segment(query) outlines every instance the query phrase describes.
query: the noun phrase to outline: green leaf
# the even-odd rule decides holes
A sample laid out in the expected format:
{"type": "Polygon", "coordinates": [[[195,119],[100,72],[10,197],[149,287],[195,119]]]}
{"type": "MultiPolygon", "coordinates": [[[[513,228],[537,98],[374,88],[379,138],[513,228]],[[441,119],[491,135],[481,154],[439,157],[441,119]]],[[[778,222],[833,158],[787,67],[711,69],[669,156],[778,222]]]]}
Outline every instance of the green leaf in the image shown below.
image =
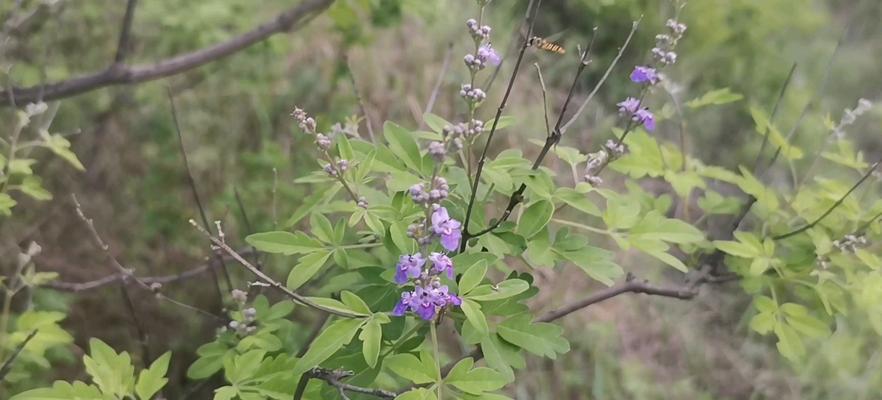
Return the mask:
{"type": "MultiPolygon", "coordinates": [[[[496,124],[497,124],[496,129],[503,129],[509,126],[516,124],[517,120],[514,116],[501,116],[496,124]]],[[[490,122],[490,126],[492,127],[492,122],[490,122]]]]}
{"type": "Polygon", "coordinates": [[[801,149],[791,145],[778,129],[774,126],[769,117],[763,110],[755,106],[750,106],[750,113],[756,125],[756,132],[761,135],[767,135],[770,144],[776,148],[780,148],[781,154],[789,160],[795,160],[803,158],[804,155],[801,149]]]}
{"type": "Polygon", "coordinates": [[[529,289],[530,285],[526,281],[518,279],[510,279],[493,286],[487,286],[491,289],[490,293],[475,295],[479,291],[475,290],[468,298],[477,301],[492,301],[505,299],[519,294],[529,289]]]}
{"type": "Polygon", "coordinates": [[[13,198],[6,193],[0,193],[0,215],[5,216],[11,216],[11,210],[17,203],[13,198]]]}
{"type": "Polygon", "coordinates": [[[462,275],[458,284],[460,293],[464,295],[469,293],[473,289],[482,281],[488,268],[486,260],[482,260],[472,266],[464,273],[462,275]]]}
{"type": "Polygon", "coordinates": [[[530,239],[542,230],[549,223],[554,211],[554,206],[550,201],[544,200],[539,200],[528,207],[523,213],[519,221],[515,231],[526,239],[530,239]]]}
{"type": "Polygon", "coordinates": [[[246,242],[259,250],[264,252],[288,255],[299,254],[304,254],[316,251],[323,248],[322,244],[301,232],[292,233],[285,231],[272,231],[270,232],[256,233],[246,237],[246,242]]]}
{"type": "Polygon", "coordinates": [[[326,243],[336,243],[334,229],[330,221],[322,213],[311,213],[310,220],[310,226],[312,229],[312,234],[316,236],[320,240],[326,243]]]}
{"type": "Polygon", "coordinates": [[[394,400],[438,400],[434,392],[428,389],[424,388],[417,388],[412,390],[408,391],[397,396],[394,400]]]}
{"type": "Polygon", "coordinates": [[[371,318],[362,328],[359,338],[362,342],[362,351],[365,361],[371,368],[375,367],[378,359],[382,337],[382,328],[379,320],[375,318],[371,318]]]}
{"type": "Polygon", "coordinates": [[[361,319],[341,319],[331,324],[318,335],[302,358],[298,360],[296,365],[291,375],[300,375],[308,370],[317,366],[329,358],[344,346],[350,343],[355,334],[365,321],[361,319]]]}
{"type": "Polygon", "coordinates": [[[523,313],[513,317],[500,324],[497,328],[497,332],[501,338],[510,343],[537,355],[555,359],[558,353],[565,353],[569,351],[570,347],[568,342],[562,336],[563,328],[554,324],[546,323],[532,323],[530,314],[523,313]]]}
{"type": "Polygon", "coordinates": [[[86,170],[77,157],[70,149],[70,142],[62,136],[58,134],[52,134],[46,138],[45,146],[47,147],[58,156],[66,161],[78,170],[83,171],[86,170]]]}
{"type": "Polygon", "coordinates": [[[489,335],[489,327],[485,316],[481,310],[481,306],[475,301],[466,298],[462,300],[461,308],[466,317],[467,321],[475,328],[477,332],[483,336],[489,335]]]}
{"type": "Polygon", "coordinates": [[[638,222],[640,217],[641,205],[638,196],[628,195],[623,195],[612,192],[604,191],[602,192],[607,199],[606,203],[607,207],[603,215],[603,219],[607,226],[613,229],[628,229],[638,222]]]}
{"type": "Polygon", "coordinates": [[[368,314],[364,314],[358,311],[353,309],[347,305],[341,302],[334,299],[321,297],[307,297],[307,301],[308,300],[314,303],[323,307],[346,313],[360,315],[366,317],[370,316],[368,314]]]}
{"type": "Polygon", "coordinates": [[[53,198],[52,194],[43,187],[41,179],[35,176],[26,176],[17,189],[36,200],[42,200],[40,201],[50,200],[53,198]]]}
{"type": "Polygon", "coordinates": [[[358,296],[350,291],[345,290],[341,292],[341,298],[342,302],[356,312],[368,315],[372,313],[368,305],[358,296]]]}
{"type": "Polygon", "coordinates": [[[808,309],[801,305],[794,303],[785,303],[780,306],[780,310],[783,312],[785,319],[790,326],[800,333],[808,337],[815,338],[824,338],[830,336],[831,332],[829,326],[820,320],[810,315],[808,309]]]}
{"type": "Polygon", "coordinates": [[[772,211],[777,210],[779,206],[779,202],[775,191],[767,187],[748,170],[744,166],[739,166],[742,176],[736,184],[745,192],[756,198],[758,203],[772,211]]]}
{"type": "Polygon", "coordinates": [[[688,268],[681,260],[668,253],[669,246],[660,240],[654,239],[636,238],[628,237],[631,245],[645,253],[669,265],[682,272],[687,272],[688,268]]]}
{"type": "Polygon", "coordinates": [[[624,271],[619,265],[614,262],[612,253],[604,249],[591,246],[584,246],[578,249],[565,251],[557,249],[555,250],[560,256],[576,265],[580,268],[590,277],[608,286],[614,285],[616,279],[623,275],[624,271]]]}
{"type": "Polygon", "coordinates": [[[93,338],[89,340],[90,346],[90,355],[83,357],[83,362],[87,373],[91,376],[93,381],[104,393],[114,395],[120,397],[132,394],[134,382],[134,369],[129,354],[125,352],[118,354],[110,347],[99,339],[93,338]]]}
{"type": "MultiPolygon", "coordinates": [[[[480,394],[484,392],[497,390],[503,387],[508,381],[502,374],[492,369],[484,367],[469,370],[463,373],[451,374],[444,382],[449,384],[465,392],[473,394],[480,394]]],[[[468,365],[473,363],[472,358],[467,358],[458,362],[454,369],[455,370],[461,365],[468,365]]]]}
{"type": "Polygon", "coordinates": [[[788,359],[794,362],[799,361],[805,354],[805,348],[801,339],[795,330],[787,324],[780,323],[774,329],[775,333],[778,338],[777,347],[780,353],[788,359]]]}
{"type": "Polygon", "coordinates": [[[410,132],[391,121],[387,121],[384,125],[384,136],[389,145],[389,149],[410,168],[415,171],[421,171],[422,161],[418,145],[410,132]]]}
{"type": "Polygon", "coordinates": [[[321,251],[304,255],[300,259],[298,263],[290,272],[287,279],[286,286],[291,290],[296,290],[315,276],[318,271],[322,268],[329,257],[331,253],[327,251],[321,251]]]}
{"type": "Polygon", "coordinates": [[[574,189],[566,187],[562,187],[557,189],[554,195],[554,198],[561,201],[567,205],[585,213],[590,215],[600,217],[602,213],[597,205],[588,198],[586,194],[578,192],[574,189]]]}
{"type": "Polygon", "coordinates": [[[75,381],[71,383],[56,380],[51,388],[32,389],[13,396],[10,400],[109,400],[113,398],[102,394],[98,387],[79,381],[75,381]]]}
{"type": "Polygon", "coordinates": [[[637,236],[642,239],[659,240],[667,242],[681,244],[696,243],[704,240],[704,234],[692,225],[681,220],[663,217],[658,211],[652,210],[645,215],[641,221],[631,228],[628,235],[637,236]]]}
{"type": "Polygon", "coordinates": [[[697,98],[687,102],[686,106],[690,108],[695,109],[711,105],[723,105],[741,100],[744,96],[740,94],[733,92],[727,87],[720,89],[712,90],[697,98]]]}
{"type": "Polygon", "coordinates": [[[452,125],[451,123],[440,117],[432,113],[423,113],[423,120],[429,128],[438,133],[442,132],[446,126],[452,125]]]}
{"type": "Polygon", "coordinates": [[[168,380],[165,376],[167,372],[169,362],[171,358],[171,352],[167,352],[152,362],[149,368],[141,371],[135,386],[135,392],[141,400],[149,400],[165,386],[168,380]]]}
{"type": "Polygon", "coordinates": [[[425,364],[420,361],[416,356],[409,354],[397,354],[385,358],[383,362],[384,367],[389,369],[396,374],[418,385],[435,382],[435,376],[437,373],[434,368],[427,369],[425,364]]]}

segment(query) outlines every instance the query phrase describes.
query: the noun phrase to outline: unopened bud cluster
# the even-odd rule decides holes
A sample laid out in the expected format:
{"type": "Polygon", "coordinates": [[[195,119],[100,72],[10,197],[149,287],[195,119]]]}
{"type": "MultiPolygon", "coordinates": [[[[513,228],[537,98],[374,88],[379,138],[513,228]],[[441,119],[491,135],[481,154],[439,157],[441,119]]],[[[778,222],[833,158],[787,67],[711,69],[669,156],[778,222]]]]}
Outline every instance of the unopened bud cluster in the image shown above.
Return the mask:
{"type": "Polygon", "coordinates": [[[225,326],[221,328],[221,333],[228,330],[240,337],[248,336],[254,334],[257,330],[257,310],[253,307],[247,307],[247,292],[237,289],[231,290],[231,296],[237,309],[241,310],[240,315],[236,316],[225,326]]]}
{"type": "Polygon", "coordinates": [[[677,55],[674,51],[678,42],[683,36],[687,28],[686,25],[670,18],[666,23],[669,33],[660,34],[656,36],[656,45],[651,51],[654,59],[658,62],[664,65],[670,65],[676,63],[677,59],[677,55]]]}
{"type": "Polygon", "coordinates": [[[486,93],[479,88],[473,88],[471,84],[463,84],[459,93],[461,97],[467,101],[473,103],[479,103],[483,101],[486,97],[486,93]]]}
{"type": "Polygon", "coordinates": [[[470,35],[477,41],[480,41],[489,39],[491,31],[491,27],[486,25],[480,26],[476,20],[472,18],[466,21],[466,25],[469,30],[470,35]]]}
{"type": "Polygon", "coordinates": [[[841,252],[849,252],[854,253],[860,248],[868,245],[868,241],[865,235],[859,234],[846,234],[842,239],[833,241],[833,246],[838,248],[841,252]]]}
{"type": "Polygon", "coordinates": [[[426,190],[425,185],[422,183],[414,184],[409,190],[412,200],[416,203],[425,206],[439,203],[448,197],[449,193],[449,186],[446,180],[442,177],[435,177],[431,189],[426,190]]]}
{"type": "MultiPolygon", "coordinates": [[[[305,133],[313,135],[315,144],[325,163],[322,168],[325,173],[341,182],[344,186],[348,188],[345,179],[345,172],[350,169],[350,160],[340,158],[331,154],[331,151],[334,146],[331,136],[344,135],[357,136],[357,124],[348,121],[345,126],[338,123],[332,126],[332,133],[329,135],[323,133],[317,132],[315,119],[311,117],[301,108],[295,107],[291,115],[298,123],[298,125],[305,133]]],[[[357,203],[358,207],[367,208],[368,206],[367,200],[362,196],[357,196],[354,192],[350,191],[353,199],[357,203]]]]}

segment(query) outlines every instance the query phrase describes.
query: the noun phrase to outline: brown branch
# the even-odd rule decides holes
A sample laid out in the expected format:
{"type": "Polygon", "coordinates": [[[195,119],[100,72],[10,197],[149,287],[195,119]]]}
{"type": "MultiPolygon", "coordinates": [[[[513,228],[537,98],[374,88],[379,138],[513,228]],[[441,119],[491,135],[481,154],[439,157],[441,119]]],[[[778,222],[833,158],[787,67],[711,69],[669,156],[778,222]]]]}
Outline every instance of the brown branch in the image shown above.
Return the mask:
{"type": "MultiPolygon", "coordinates": [[[[47,283],[41,287],[60,291],[77,293],[99,288],[123,280],[127,275],[120,273],[116,273],[94,280],[82,282],[75,282],[55,281],[47,283]]],[[[196,277],[209,270],[212,266],[210,262],[177,274],[148,277],[138,277],[138,279],[150,285],[157,284],[163,285],[186,280],[196,277]]],[[[253,250],[247,249],[238,252],[246,256],[257,253],[253,250]]]]}
{"type": "Polygon", "coordinates": [[[231,55],[264,40],[277,33],[294,31],[320,12],[329,7],[333,0],[305,0],[299,5],[279,14],[271,20],[246,33],[215,45],[148,64],[132,65],[118,64],[101,71],[53,83],[28,87],[13,87],[0,92],[0,106],[8,106],[12,104],[23,104],[40,100],[47,101],[74,96],[108,86],[139,83],[179,74],[231,55]]]}
{"type": "Polygon", "coordinates": [[[15,361],[23,349],[34,336],[38,333],[38,329],[33,329],[23,342],[17,345],[15,349],[8,359],[0,366],[0,382],[2,382],[11,369],[15,361]]]}

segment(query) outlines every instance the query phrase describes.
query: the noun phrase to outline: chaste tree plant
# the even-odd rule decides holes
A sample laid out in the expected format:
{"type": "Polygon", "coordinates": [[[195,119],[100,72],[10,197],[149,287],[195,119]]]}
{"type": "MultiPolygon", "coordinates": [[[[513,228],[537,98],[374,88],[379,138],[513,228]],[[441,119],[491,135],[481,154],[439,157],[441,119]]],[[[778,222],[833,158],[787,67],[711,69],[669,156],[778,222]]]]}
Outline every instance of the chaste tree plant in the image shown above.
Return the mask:
{"type": "MultiPolygon", "coordinates": [[[[652,134],[665,123],[675,126],[684,106],[691,110],[739,101],[742,97],[726,89],[712,91],[683,104],[667,105],[665,68],[676,68],[678,43],[686,38],[687,26],[675,16],[668,21],[643,65],[634,66],[629,76],[634,94],[617,103],[621,123],[600,148],[585,150],[559,144],[570,125],[592,99],[615,66],[615,60],[580,107],[572,107],[583,71],[591,64],[591,46],[579,50],[572,86],[553,123],[545,112],[546,127],[535,152],[518,149],[493,150],[500,132],[518,129],[517,118],[502,115],[530,47],[544,40],[533,37],[533,24],[542,1],[533,1],[526,20],[527,34],[511,62],[512,73],[493,118],[483,121],[479,115],[488,93],[477,82],[503,60],[491,43],[491,28],[481,21],[488,0],[478,0],[478,16],[464,23],[474,49],[462,58],[470,80],[461,84],[462,114],[449,121],[428,112],[423,118],[430,131],[414,130],[386,121],[380,140],[361,139],[356,123],[332,128],[296,107],[291,117],[315,145],[317,169],[296,181],[315,190],[286,222],[291,229],[251,234],[245,241],[259,251],[283,256],[294,266],[283,281],[235,251],[222,234],[216,235],[195,224],[221,253],[226,253],[255,277],[249,287],[232,291],[229,318],[212,342],[202,345],[187,374],[190,379],[207,379],[221,372],[226,384],[215,389],[215,399],[302,399],[501,400],[529,355],[557,359],[570,350],[566,332],[553,321],[609,298],[628,293],[691,300],[701,288],[736,281],[753,300],[750,328],[763,335],[773,335],[782,356],[798,363],[813,343],[830,336],[839,315],[863,314],[882,335],[882,259],[878,255],[882,210],[875,163],[868,163],[846,134],[846,128],[873,106],[864,100],[827,126],[829,137],[810,155],[793,144],[801,119],[785,135],[775,121],[777,103],[769,113],[757,105],[748,106],[762,147],[754,163],[732,169],[710,165],[688,154],[684,140],[669,143],[652,134]],[[533,270],[572,268],[609,287],[553,310],[536,310],[529,301],[543,289],[534,283],[533,270]],[[682,284],[656,285],[634,275],[618,254],[637,253],[682,274],[682,284]],[[792,163],[806,159],[810,165],[788,185],[764,184],[777,161],[792,163]],[[287,318],[293,313],[319,315],[310,333],[287,318]],[[286,299],[273,305],[261,291],[279,291],[286,299]],[[554,156],[569,167],[561,172],[544,166],[554,156]],[[727,226],[720,233],[710,230],[710,221],[727,226]],[[649,191],[646,182],[660,183],[662,190],[649,191]],[[854,176],[850,182],[832,178],[844,174],[854,176]]],[[[21,393],[14,400],[58,398],[150,398],[160,387],[169,357],[161,358],[136,378],[128,358],[94,340],[91,355],[84,360],[94,383],[65,384],[21,393]]]]}

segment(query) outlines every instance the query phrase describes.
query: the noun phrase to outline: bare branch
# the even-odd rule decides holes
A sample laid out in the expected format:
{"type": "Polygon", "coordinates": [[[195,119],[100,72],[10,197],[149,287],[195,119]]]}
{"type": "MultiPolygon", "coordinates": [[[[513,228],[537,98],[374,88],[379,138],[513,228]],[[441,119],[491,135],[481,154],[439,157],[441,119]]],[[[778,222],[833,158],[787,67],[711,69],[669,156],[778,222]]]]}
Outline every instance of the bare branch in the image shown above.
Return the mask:
{"type": "Polygon", "coordinates": [[[98,246],[105,254],[110,261],[112,266],[123,276],[121,279],[130,279],[140,286],[144,289],[154,293],[157,298],[171,303],[175,305],[220,321],[225,321],[223,318],[201,309],[175,300],[161,293],[159,290],[161,286],[155,283],[149,284],[134,275],[133,271],[122,265],[112,253],[109,245],[104,242],[94,225],[93,220],[85,215],[79,202],[73,193],[71,196],[77,214],[84,223],[98,246]]]}
{"type": "Polygon", "coordinates": [[[16,346],[15,350],[13,352],[5,362],[0,367],[0,382],[2,382],[11,369],[15,361],[23,349],[34,336],[38,333],[38,329],[33,329],[23,342],[16,346]]]}
{"type": "MultiPolygon", "coordinates": [[[[45,284],[42,287],[65,292],[81,292],[99,288],[123,280],[127,275],[120,273],[116,273],[94,280],[83,282],[76,282],[54,281],[45,284]]],[[[164,285],[190,279],[198,276],[212,268],[211,263],[207,263],[178,274],[149,277],[138,277],[137,279],[150,285],[157,284],[164,285]]],[[[251,249],[245,249],[238,252],[244,256],[248,256],[257,253],[251,249]]]]}
{"type": "Polygon", "coordinates": [[[612,71],[619,61],[628,47],[642,19],[642,15],[641,18],[632,23],[632,28],[624,43],[620,48],[618,53],[612,61],[601,78],[573,115],[560,129],[562,133],[565,133],[585,109],[611,74],[612,71]]]}
{"type": "MultiPolygon", "coordinates": [[[[798,64],[794,62],[779,92],[779,94],[770,115],[770,123],[774,121],[785,94],[791,82],[798,64]]],[[[759,164],[766,147],[768,145],[770,133],[770,129],[766,129],[763,136],[763,140],[754,163],[752,170],[755,176],[758,172],[759,164]]]]}
{"type": "Polygon", "coordinates": [[[299,5],[279,14],[271,20],[246,33],[215,45],[148,64],[134,65],[117,65],[98,72],[49,84],[22,88],[13,87],[0,92],[0,106],[8,106],[12,104],[23,104],[40,100],[48,101],[77,95],[108,86],[139,83],[153,80],[178,74],[231,55],[268,38],[274,34],[296,30],[318,13],[329,7],[333,0],[305,0],[299,5]]]}

